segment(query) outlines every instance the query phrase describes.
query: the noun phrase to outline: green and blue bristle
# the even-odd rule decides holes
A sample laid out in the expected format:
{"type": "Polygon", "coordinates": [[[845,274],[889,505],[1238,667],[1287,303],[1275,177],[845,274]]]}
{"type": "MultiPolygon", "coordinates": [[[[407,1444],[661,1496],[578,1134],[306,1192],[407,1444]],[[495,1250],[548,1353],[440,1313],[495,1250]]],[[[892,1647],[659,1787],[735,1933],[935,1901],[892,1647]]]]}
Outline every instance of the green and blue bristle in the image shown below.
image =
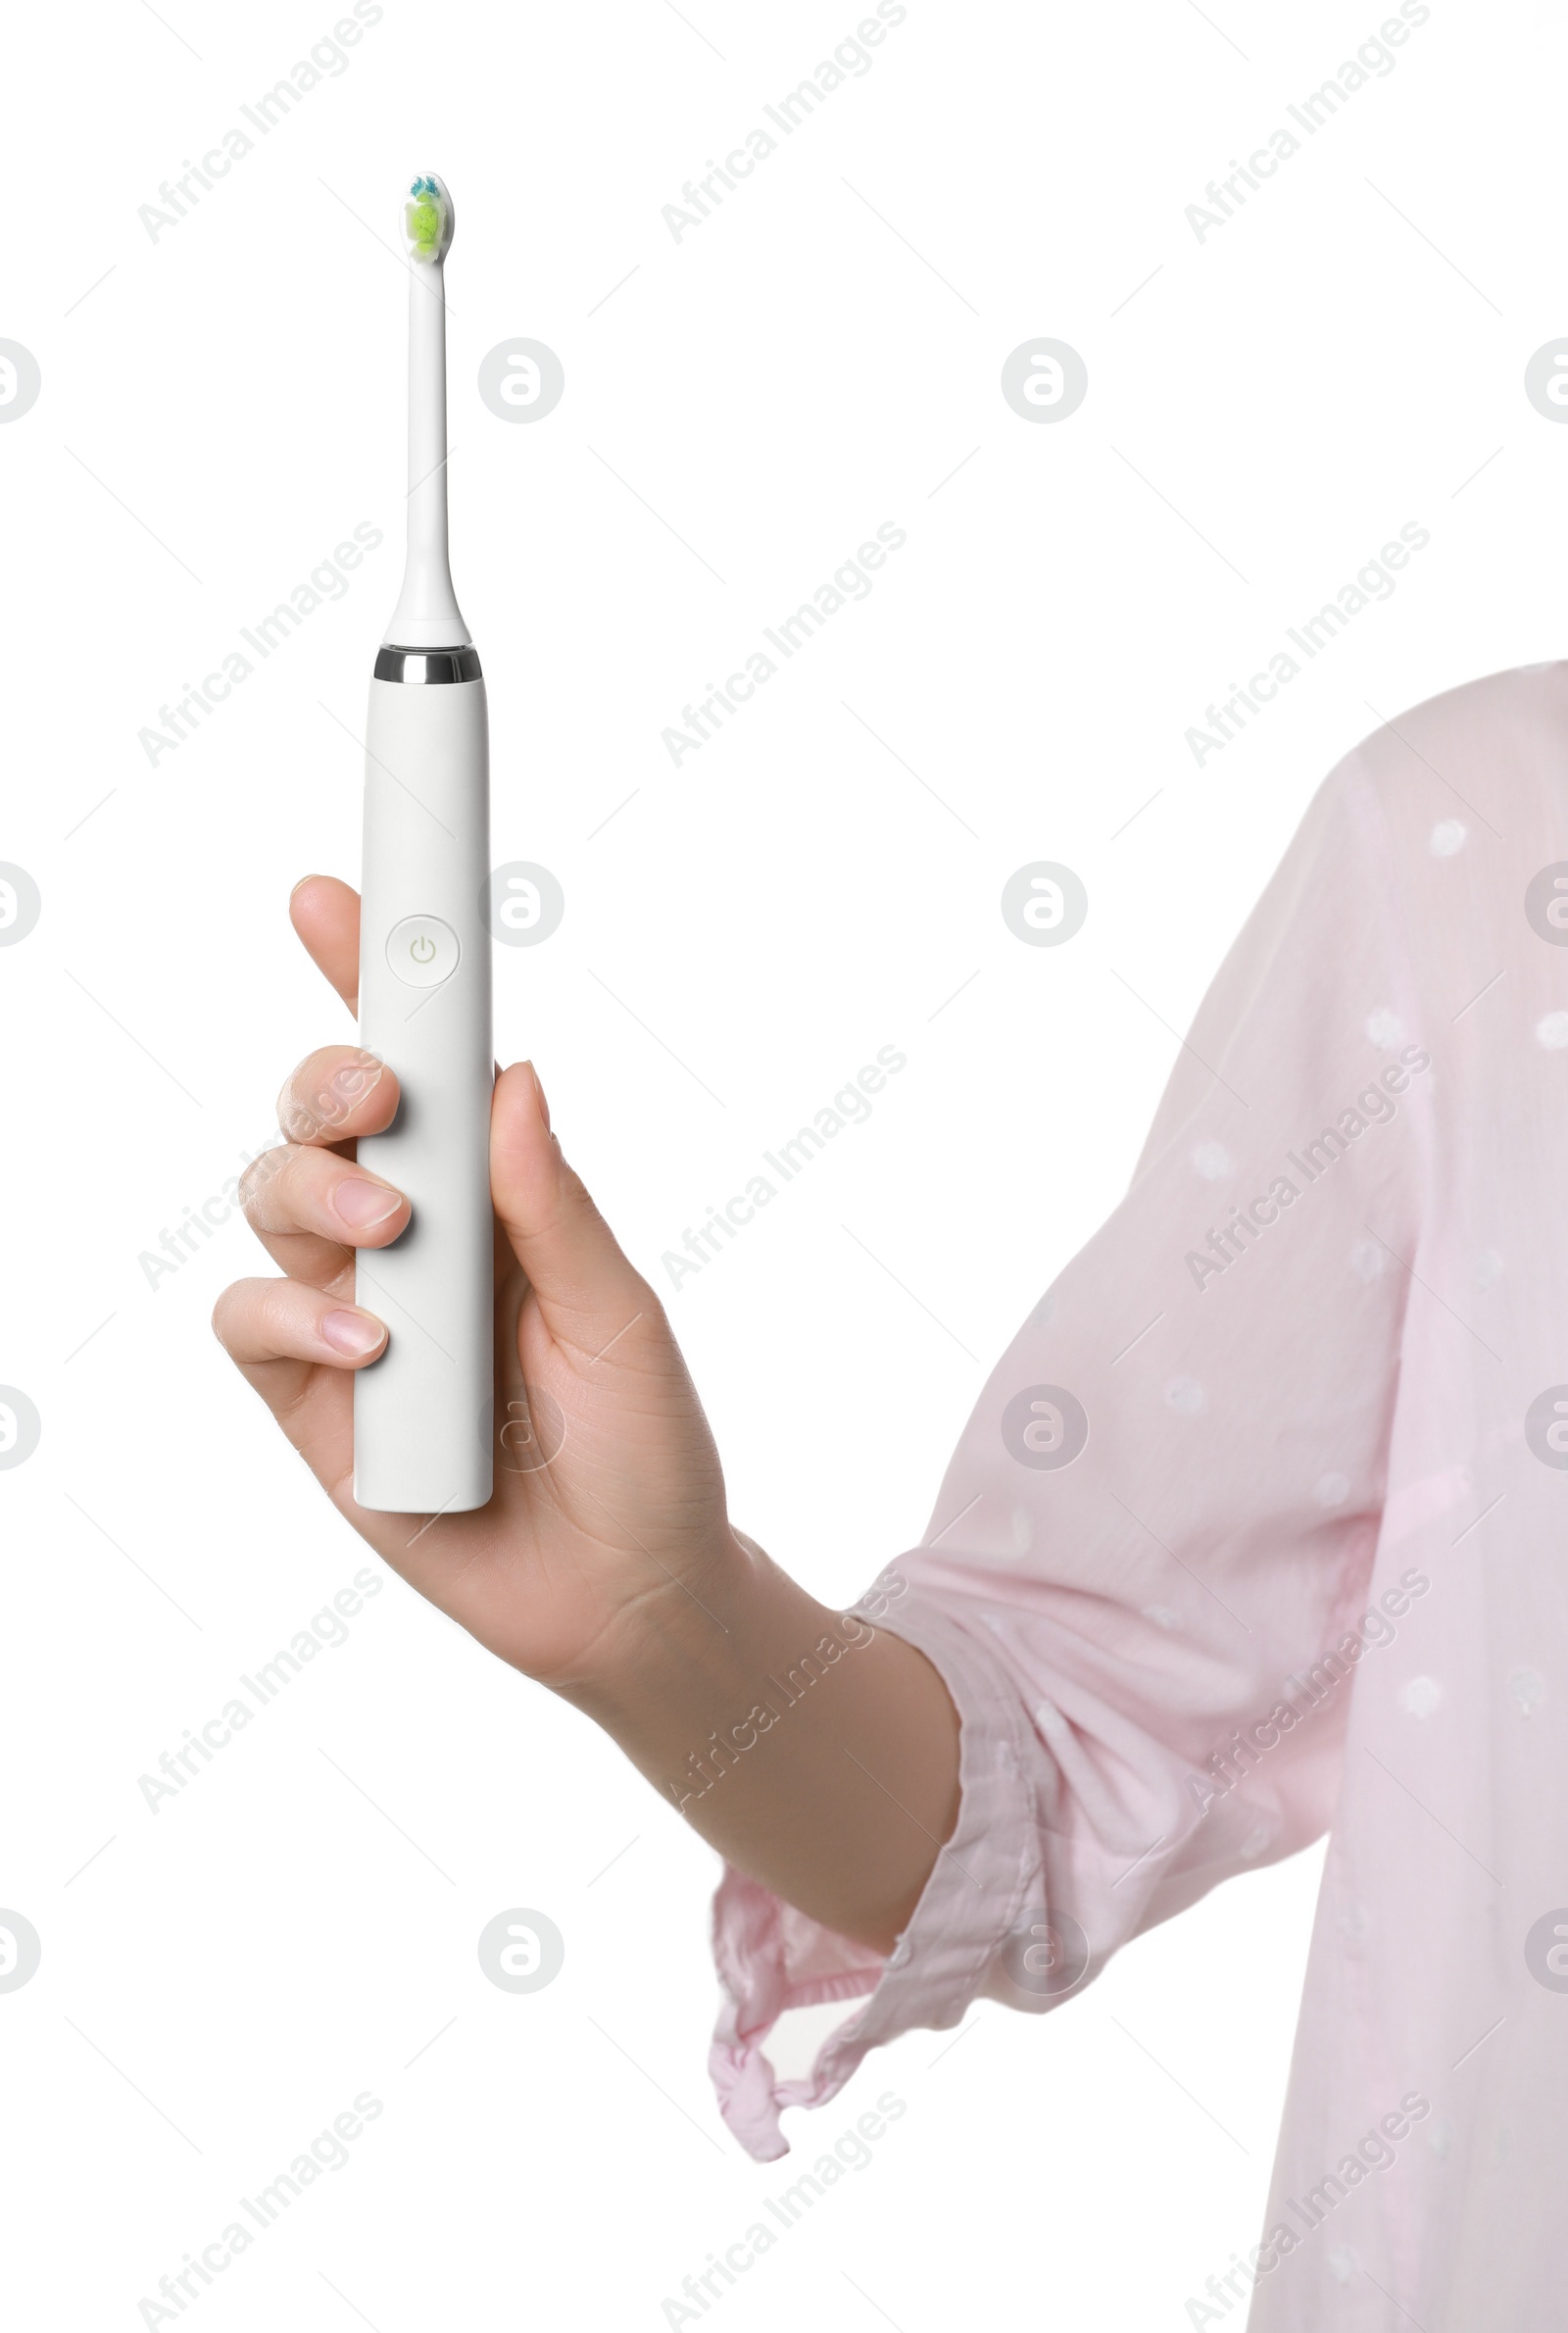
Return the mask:
{"type": "Polygon", "coordinates": [[[439,182],[429,175],[414,179],[405,212],[405,221],[412,258],[427,265],[443,257],[449,234],[451,212],[449,200],[439,182]]]}

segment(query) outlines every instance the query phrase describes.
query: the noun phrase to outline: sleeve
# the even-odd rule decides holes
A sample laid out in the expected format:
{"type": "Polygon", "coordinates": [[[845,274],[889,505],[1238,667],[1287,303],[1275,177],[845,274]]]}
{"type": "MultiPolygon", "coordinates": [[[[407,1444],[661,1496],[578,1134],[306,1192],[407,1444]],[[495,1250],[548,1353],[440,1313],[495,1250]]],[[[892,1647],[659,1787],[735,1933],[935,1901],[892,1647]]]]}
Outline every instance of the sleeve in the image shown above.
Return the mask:
{"type": "Polygon", "coordinates": [[[1424,1188],[1431,1064],[1397,919],[1396,852],[1361,748],[1326,780],[1206,997],[1182,1049],[1125,1199],[1034,1309],[985,1385],[945,1476],[924,1542],[890,1565],[856,1611],[921,1649],[943,1674],[960,1718],[960,1812],[906,1927],[887,1960],[820,1926],[728,1865],[714,1900],[714,1947],[724,2001],[710,2062],[723,2115],[760,2160],[785,2154],[780,2109],[831,2099],[869,2050],[911,2027],[951,2028],[981,1996],[1043,2011],[1090,1980],[1118,1947],[1242,1870],[1297,1852],[1327,1828],[1337,1793],[1350,1672],[1364,1650],[1362,1600],[1378,1526],[1409,1273],[1424,1188]],[[783,2009],[870,1995],[826,2040],[807,2080],[777,2080],[763,2043],[783,2009]]]}

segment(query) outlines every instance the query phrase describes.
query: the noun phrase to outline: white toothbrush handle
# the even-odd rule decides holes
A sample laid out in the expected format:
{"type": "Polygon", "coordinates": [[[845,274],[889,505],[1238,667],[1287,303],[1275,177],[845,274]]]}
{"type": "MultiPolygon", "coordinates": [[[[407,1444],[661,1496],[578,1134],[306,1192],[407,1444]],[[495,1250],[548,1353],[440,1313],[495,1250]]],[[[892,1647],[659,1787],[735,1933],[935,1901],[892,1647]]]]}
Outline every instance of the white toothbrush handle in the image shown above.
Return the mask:
{"type": "MultiPolygon", "coordinates": [[[[390,1247],[357,1256],[356,1301],[387,1323],[388,1349],[354,1381],[355,1497],[370,1510],[428,1514],[468,1511],[488,1504],[493,1488],[493,1255],[488,1155],[493,1071],[490,938],[482,905],[489,869],[487,715],[482,678],[430,682],[375,678],[370,687],[365,801],[360,1008],[361,1042],[397,1072],[401,1104],[390,1131],[360,1140],[358,1158],[409,1196],[411,1224],[390,1247]]],[[[459,670],[455,659],[429,657],[419,667],[459,670]]],[[[416,661],[384,651],[380,663],[416,661]]],[[[477,674],[477,658],[468,649],[463,663],[477,674]]]]}

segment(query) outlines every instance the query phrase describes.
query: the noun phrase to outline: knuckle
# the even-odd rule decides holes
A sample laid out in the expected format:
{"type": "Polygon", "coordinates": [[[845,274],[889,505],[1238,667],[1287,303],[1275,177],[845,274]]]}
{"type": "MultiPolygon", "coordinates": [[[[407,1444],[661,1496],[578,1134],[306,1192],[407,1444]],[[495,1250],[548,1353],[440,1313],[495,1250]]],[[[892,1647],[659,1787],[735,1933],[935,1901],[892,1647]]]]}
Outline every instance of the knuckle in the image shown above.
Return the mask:
{"type": "Polygon", "coordinates": [[[294,1283],[286,1278],[275,1278],[255,1284],[254,1324],[271,1350],[280,1353],[289,1352],[294,1334],[294,1283]]]}
{"type": "Polygon", "coordinates": [[[230,1341],[236,1314],[242,1299],[243,1283],[234,1283],[223,1289],[214,1305],[211,1316],[211,1327],[217,1340],[226,1353],[230,1349],[230,1341]]]}
{"type": "Polygon", "coordinates": [[[563,1163],[560,1170],[557,1191],[558,1202],[563,1214],[592,1218],[598,1215],[597,1207],[585,1182],[569,1164],[563,1163]]]}
{"type": "Polygon", "coordinates": [[[294,1144],[303,1144],[329,1138],[361,1111],[386,1075],[385,1065],[378,1057],[362,1047],[332,1057],[312,1056],[300,1065],[285,1083],[278,1098],[278,1116],[281,1128],[294,1144]]]}
{"type": "Polygon", "coordinates": [[[292,1154],[291,1145],[274,1145],[252,1160],[241,1174],[239,1185],[239,1197],[242,1210],[252,1229],[259,1228],[264,1199],[277,1184],[290,1166],[292,1154]]]}
{"type": "Polygon", "coordinates": [[[338,1126],[364,1106],[377,1086],[384,1071],[384,1066],[374,1055],[357,1048],[346,1057],[337,1061],[319,1082],[317,1099],[323,1126],[338,1126]]]}

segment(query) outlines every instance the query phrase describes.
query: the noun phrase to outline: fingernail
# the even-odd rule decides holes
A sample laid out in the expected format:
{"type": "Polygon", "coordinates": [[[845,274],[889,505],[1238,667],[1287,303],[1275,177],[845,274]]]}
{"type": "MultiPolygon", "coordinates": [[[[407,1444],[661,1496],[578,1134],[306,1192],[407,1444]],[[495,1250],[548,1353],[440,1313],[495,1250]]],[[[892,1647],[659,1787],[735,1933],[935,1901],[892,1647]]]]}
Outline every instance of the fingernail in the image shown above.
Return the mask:
{"type": "Polygon", "coordinates": [[[312,873],[298,879],[292,887],[289,896],[291,900],[306,883],[318,879],[317,875],[312,873]]]}
{"type": "Polygon", "coordinates": [[[547,1130],[551,1129],[551,1117],[548,1101],[536,1068],[530,1060],[527,1066],[533,1084],[540,1113],[547,1130]]]}
{"type": "Polygon", "coordinates": [[[368,1229],[387,1220],[399,1211],[403,1203],[401,1194],[387,1186],[359,1178],[346,1178],[335,1186],[331,1200],[335,1211],[353,1229],[368,1229]]]}
{"type": "Polygon", "coordinates": [[[382,1343],[384,1332],[382,1325],[367,1314],[347,1309],[332,1312],[323,1316],[319,1325],[320,1336],[334,1351],[348,1358],[360,1358],[375,1350],[382,1343]]]}

